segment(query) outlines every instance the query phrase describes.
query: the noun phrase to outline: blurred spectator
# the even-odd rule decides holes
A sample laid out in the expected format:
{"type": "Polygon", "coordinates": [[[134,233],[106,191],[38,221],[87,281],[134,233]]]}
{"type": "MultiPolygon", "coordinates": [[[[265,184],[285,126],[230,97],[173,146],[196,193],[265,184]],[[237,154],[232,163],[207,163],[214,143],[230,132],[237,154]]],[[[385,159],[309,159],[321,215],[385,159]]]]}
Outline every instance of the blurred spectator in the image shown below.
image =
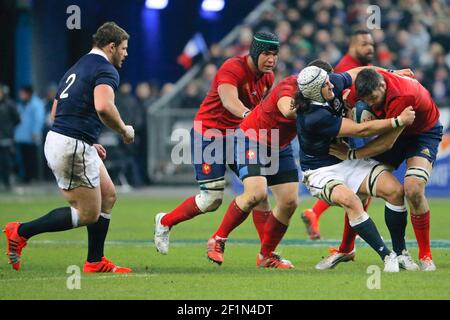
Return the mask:
{"type": "Polygon", "coordinates": [[[153,89],[148,82],[140,82],[136,87],[135,92],[137,99],[141,106],[142,109],[143,107],[146,111],[150,105],[157,100],[157,98],[156,94],[153,94],[153,89]]]}
{"type": "Polygon", "coordinates": [[[161,97],[166,95],[170,93],[174,90],[174,84],[169,82],[170,83],[165,83],[162,87],[160,93],[160,95],[161,97]]]}
{"type": "Polygon", "coordinates": [[[190,82],[185,88],[182,94],[180,105],[181,108],[197,108],[199,107],[201,103],[203,98],[200,94],[199,88],[197,82],[190,82]]]}
{"type": "Polygon", "coordinates": [[[13,101],[8,97],[6,87],[0,84],[0,118],[2,122],[0,129],[0,161],[1,165],[0,176],[0,184],[3,184],[7,189],[11,189],[11,177],[13,166],[12,154],[14,142],[14,128],[20,121],[20,116],[13,101]]]}
{"type": "Polygon", "coordinates": [[[216,44],[212,44],[210,48],[210,57],[209,61],[217,67],[221,66],[225,60],[224,61],[223,53],[223,49],[219,44],[215,43],[216,44]]]}
{"type": "Polygon", "coordinates": [[[205,97],[208,92],[211,84],[216,74],[218,69],[216,65],[209,63],[204,67],[201,77],[198,82],[197,86],[199,87],[199,94],[202,100],[205,97]]]}
{"type": "Polygon", "coordinates": [[[21,120],[19,124],[15,129],[14,140],[16,145],[18,172],[19,177],[26,183],[38,177],[40,166],[40,153],[38,154],[42,140],[42,132],[45,120],[45,111],[43,101],[34,94],[31,86],[23,86],[19,92],[19,97],[20,101],[18,105],[18,110],[21,117],[21,120]]]}
{"type": "MultiPolygon", "coordinates": [[[[47,87],[45,96],[43,100],[45,113],[45,118],[44,125],[42,133],[42,149],[44,146],[45,138],[52,125],[51,112],[54,100],[56,96],[57,90],[57,84],[52,84],[47,87]]],[[[43,178],[46,180],[53,180],[54,176],[51,170],[47,165],[46,161],[42,161],[41,165],[41,169],[43,173],[43,178]]]]}

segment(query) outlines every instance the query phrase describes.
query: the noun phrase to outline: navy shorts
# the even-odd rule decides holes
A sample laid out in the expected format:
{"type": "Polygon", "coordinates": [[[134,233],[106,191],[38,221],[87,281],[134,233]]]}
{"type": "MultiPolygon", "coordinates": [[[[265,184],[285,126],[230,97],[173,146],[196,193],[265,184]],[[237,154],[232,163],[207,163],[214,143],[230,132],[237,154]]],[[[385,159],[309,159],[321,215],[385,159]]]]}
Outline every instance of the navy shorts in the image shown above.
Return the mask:
{"type": "Polygon", "coordinates": [[[253,176],[264,176],[267,180],[268,186],[293,182],[299,182],[299,175],[297,166],[293,155],[293,151],[291,145],[279,149],[275,149],[262,145],[255,141],[243,136],[242,131],[238,130],[235,136],[235,146],[236,160],[239,178],[243,181],[245,178],[253,176]]]}
{"type": "Polygon", "coordinates": [[[233,136],[221,136],[209,138],[205,137],[201,134],[191,129],[190,135],[191,137],[191,157],[195,172],[196,180],[200,182],[202,181],[219,179],[224,177],[227,165],[233,172],[237,174],[236,167],[234,163],[234,155],[233,151],[234,147],[234,143],[233,136]]]}
{"type": "Polygon", "coordinates": [[[426,132],[416,135],[401,135],[394,144],[393,148],[373,158],[379,161],[392,166],[397,169],[403,161],[416,156],[425,158],[432,163],[436,160],[439,144],[442,138],[443,132],[443,127],[439,121],[438,121],[435,126],[426,132]]]}

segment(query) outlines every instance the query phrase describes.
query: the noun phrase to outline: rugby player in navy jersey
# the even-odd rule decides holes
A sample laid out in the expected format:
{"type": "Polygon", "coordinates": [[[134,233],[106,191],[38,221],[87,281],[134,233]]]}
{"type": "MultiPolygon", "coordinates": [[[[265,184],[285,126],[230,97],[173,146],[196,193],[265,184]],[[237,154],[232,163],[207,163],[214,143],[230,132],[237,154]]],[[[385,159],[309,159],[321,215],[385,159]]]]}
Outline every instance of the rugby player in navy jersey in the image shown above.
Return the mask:
{"type": "Polygon", "coordinates": [[[375,225],[363,208],[361,201],[357,194],[380,197],[394,206],[404,206],[404,193],[399,182],[395,178],[385,167],[376,161],[369,159],[349,160],[343,161],[329,154],[328,151],[330,144],[338,138],[349,137],[367,137],[377,135],[394,130],[402,130],[414,121],[415,113],[411,107],[406,109],[396,118],[369,121],[364,123],[356,123],[349,119],[343,118],[330,103],[338,96],[342,95],[343,90],[351,86],[356,76],[363,68],[353,69],[344,73],[328,75],[326,71],[314,66],[303,69],[298,78],[298,85],[305,102],[298,108],[297,123],[297,129],[300,146],[300,162],[303,173],[303,181],[312,195],[326,201],[330,204],[343,207],[349,217],[351,227],[380,255],[385,265],[384,272],[399,272],[399,265],[396,254],[388,249],[381,238],[375,225]]]}
{"type": "Polygon", "coordinates": [[[122,136],[124,143],[128,144],[134,142],[134,130],[132,126],[126,125],[121,118],[114,102],[114,91],[119,87],[119,76],[116,68],[120,68],[127,55],[129,34],[113,22],[107,22],[101,26],[93,36],[93,49],[68,70],[60,81],[56,97],[53,104],[52,115],[54,122],[46,138],[44,150],[48,164],[53,172],[64,197],[70,206],[54,209],[38,219],[25,223],[11,222],[7,224],[4,231],[7,239],[7,254],[13,269],[19,270],[22,250],[30,238],[41,233],[63,231],[87,225],[89,246],[87,260],[83,268],[83,272],[105,272],[128,273],[131,269],[117,266],[104,257],[103,251],[112,211],[116,198],[115,188],[102,161],[106,156],[106,150],[96,142],[104,124],[122,136]]]}

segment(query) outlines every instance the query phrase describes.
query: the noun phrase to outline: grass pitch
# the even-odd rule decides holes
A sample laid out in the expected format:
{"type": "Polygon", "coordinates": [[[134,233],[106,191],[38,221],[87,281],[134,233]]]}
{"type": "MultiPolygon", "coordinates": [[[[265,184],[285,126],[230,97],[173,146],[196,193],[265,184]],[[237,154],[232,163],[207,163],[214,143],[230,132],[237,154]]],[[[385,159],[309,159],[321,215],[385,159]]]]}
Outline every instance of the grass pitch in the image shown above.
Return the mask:
{"type": "MultiPolygon", "coordinates": [[[[277,251],[293,262],[296,268],[292,270],[259,269],[255,267],[256,255],[259,249],[257,234],[250,218],[232,234],[226,248],[224,264],[219,267],[206,260],[206,241],[219,225],[230,199],[226,199],[218,212],[203,215],[174,227],[171,233],[171,248],[168,256],[159,255],[153,245],[153,222],[155,213],[169,211],[184,199],[157,199],[128,196],[119,196],[112,218],[105,252],[107,257],[117,264],[134,268],[134,273],[127,275],[101,274],[81,274],[80,289],[68,289],[72,273],[67,273],[69,266],[75,265],[81,268],[86,258],[87,248],[87,231],[83,228],[65,232],[39,235],[33,238],[23,252],[21,272],[16,272],[8,265],[6,256],[0,259],[0,300],[7,299],[162,299],[166,300],[203,299],[226,300],[255,299],[450,299],[450,216],[448,211],[450,199],[431,199],[431,233],[434,260],[438,269],[435,273],[401,271],[397,274],[387,274],[382,272],[383,265],[378,256],[362,242],[357,242],[357,252],[356,261],[338,265],[335,270],[319,271],[314,269],[315,264],[327,253],[327,248],[338,244],[342,232],[343,218],[342,209],[332,208],[321,217],[322,241],[314,242],[307,239],[304,226],[300,220],[300,211],[312,204],[314,199],[302,200],[283,242],[277,251]],[[366,272],[371,265],[377,265],[381,270],[380,289],[369,289],[367,284],[374,274],[366,272]]],[[[1,195],[0,200],[0,227],[11,221],[27,221],[40,216],[53,208],[66,205],[61,197],[22,197],[1,195]]],[[[384,223],[383,202],[374,200],[370,212],[384,239],[389,239],[389,233],[384,223]]],[[[412,228],[409,221],[407,229],[407,239],[411,254],[417,259],[417,248],[412,228]]],[[[5,251],[5,236],[0,236],[0,250],[5,251]]]]}

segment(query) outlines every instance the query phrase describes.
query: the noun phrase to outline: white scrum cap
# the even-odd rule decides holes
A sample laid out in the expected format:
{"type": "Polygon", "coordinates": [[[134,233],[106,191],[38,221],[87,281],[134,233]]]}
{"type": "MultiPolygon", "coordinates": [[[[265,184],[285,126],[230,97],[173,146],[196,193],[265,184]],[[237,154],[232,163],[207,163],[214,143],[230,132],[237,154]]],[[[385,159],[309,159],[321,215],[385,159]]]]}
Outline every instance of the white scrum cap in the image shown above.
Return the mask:
{"type": "Polygon", "coordinates": [[[299,89],[305,98],[322,103],[326,102],[321,93],[321,89],[327,78],[327,72],[319,67],[313,66],[309,66],[302,70],[299,74],[297,78],[297,82],[299,89]]]}

